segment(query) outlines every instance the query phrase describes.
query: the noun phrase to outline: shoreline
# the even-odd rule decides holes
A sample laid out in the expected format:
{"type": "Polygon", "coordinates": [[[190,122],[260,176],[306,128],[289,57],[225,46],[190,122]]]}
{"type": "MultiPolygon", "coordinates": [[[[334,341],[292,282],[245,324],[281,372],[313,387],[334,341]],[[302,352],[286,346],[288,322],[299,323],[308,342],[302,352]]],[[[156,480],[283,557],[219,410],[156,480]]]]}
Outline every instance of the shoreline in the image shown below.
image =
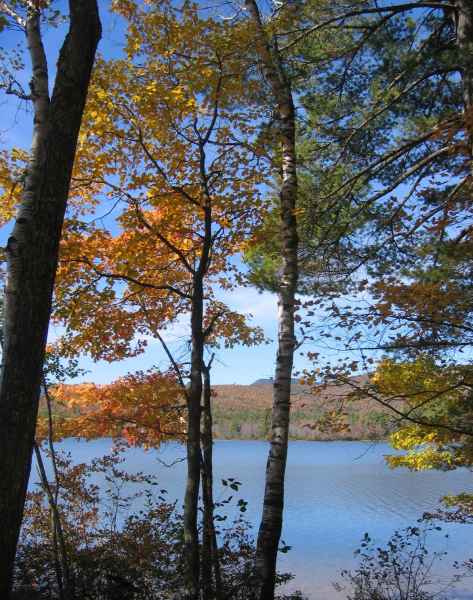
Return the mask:
{"type": "MultiPolygon", "coordinates": [[[[353,442],[373,443],[371,444],[380,443],[389,443],[388,438],[322,438],[318,439],[296,438],[289,438],[289,442],[353,442]]],[[[226,437],[214,436],[213,441],[241,441],[270,442],[269,438],[256,438],[250,437],[246,438],[242,437],[226,437]]]]}

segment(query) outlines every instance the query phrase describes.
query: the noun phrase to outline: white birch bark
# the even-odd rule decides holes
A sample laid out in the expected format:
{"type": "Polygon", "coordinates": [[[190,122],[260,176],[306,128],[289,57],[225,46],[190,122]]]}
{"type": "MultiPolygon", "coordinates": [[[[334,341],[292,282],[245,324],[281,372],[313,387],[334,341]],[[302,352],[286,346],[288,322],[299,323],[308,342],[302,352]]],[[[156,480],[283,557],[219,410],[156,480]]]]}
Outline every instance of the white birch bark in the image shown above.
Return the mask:
{"type": "Polygon", "coordinates": [[[290,416],[290,400],[293,359],[296,343],[294,329],[295,300],[298,278],[298,240],[296,214],[297,186],[297,164],[295,144],[295,112],[291,87],[275,41],[270,39],[264,29],[256,0],[246,0],[245,4],[256,30],[256,46],[276,104],[275,111],[282,157],[281,172],[282,179],[279,193],[280,205],[280,222],[282,262],[281,280],[278,293],[278,345],[273,390],[273,401],[270,448],[267,462],[263,511],[257,542],[256,569],[256,581],[260,600],[273,600],[274,594],[277,554],[282,526],[284,502],[284,485],[290,416]]]}

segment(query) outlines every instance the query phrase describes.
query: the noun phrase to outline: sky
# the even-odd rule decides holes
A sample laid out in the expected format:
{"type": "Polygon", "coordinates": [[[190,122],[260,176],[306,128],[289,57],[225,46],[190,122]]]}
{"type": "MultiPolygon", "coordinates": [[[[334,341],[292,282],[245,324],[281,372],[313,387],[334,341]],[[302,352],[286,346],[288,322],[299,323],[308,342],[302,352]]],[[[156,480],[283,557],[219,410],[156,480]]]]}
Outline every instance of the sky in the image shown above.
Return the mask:
{"type": "MultiPolygon", "coordinates": [[[[228,350],[222,349],[217,352],[212,368],[212,379],[214,384],[250,384],[261,378],[270,378],[273,374],[276,349],[274,341],[277,336],[277,314],[276,297],[268,293],[259,293],[253,288],[241,288],[234,291],[230,296],[225,295],[226,300],[232,309],[253,315],[252,322],[264,328],[265,334],[273,341],[251,348],[238,347],[228,350]]],[[[89,358],[83,357],[79,365],[88,371],[79,380],[100,383],[107,383],[129,372],[149,369],[154,367],[166,368],[168,363],[158,340],[147,338],[147,347],[145,353],[136,357],[112,363],[104,361],[94,362],[89,358]]],[[[187,319],[182,319],[175,327],[165,332],[163,337],[168,345],[177,355],[184,350],[188,336],[187,319]]],[[[60,327],[51,325],[49,338],[53,339],[62,333],[60,327]]]]}
{"type": "MultiPolygon", "coordinates": [[[[228,304],[231,309],[253,315],[251,323],[262,327],[268,339],[268,343],[252,348],[241,347],[218,351],[211,371],[214,384],[249,384],[260,378],[270,378],[273,374],[276,351],[277,325],[277,307],[276,296],[267,292],[261,293],[253,288],[237,288],[231,292],[217,291],[217,297],[228,304]]],[[[111,364],[104,361],[94,363],[89,357],[81,357],[80,366],[87,371],[79,380],[107,383],[129,372],[157,367],[163,368],[167,367],[165,357],[157,341],[149,338],[146,352],[140,356],[111,364]]],[[[28,149],[31,141],[32,114],[25,102],[11,96],[6,96],[0,91],[0,109],[3,113],[0,128],[0,149],[16,147],[28,149]]],[[[103,35],[98,51],[108,57],[119,57],[123,41],[123,25],[120,18],[105,11],[106,0],[99,0],[103,27],[103,35]]],[[[56,29],[44,29],[44,40],[51,72],[51,87],[53,82],[53,72],[59,47],[64,34],[64,28],[56,29]]],[[[184,347],[187,336],[187,323],[182,321],[165,334],[167,342],[178,351],[184,347]]],[[[24,43],[21,34],[6,30],[0,34],[0,47],[10,48],[19,42],[24,43]]],[[[63,328],[52,324],[50,328],[50,340],[57,339],[63,328]]],[[[0,243],[5,244],[11,224],[4,227],[0,234],[0,243]]],[[[306,367],[308,363],[299,355],[294,366],[296,370],[306,367]]],[[[28,72],[27,72],[18,75],[27,90],[28,72]]],[[[61,0],[57,5],[63,7],[66,3],[61,0]]],[[[25,55],[25,62],[29,58],[25,55]]]]}

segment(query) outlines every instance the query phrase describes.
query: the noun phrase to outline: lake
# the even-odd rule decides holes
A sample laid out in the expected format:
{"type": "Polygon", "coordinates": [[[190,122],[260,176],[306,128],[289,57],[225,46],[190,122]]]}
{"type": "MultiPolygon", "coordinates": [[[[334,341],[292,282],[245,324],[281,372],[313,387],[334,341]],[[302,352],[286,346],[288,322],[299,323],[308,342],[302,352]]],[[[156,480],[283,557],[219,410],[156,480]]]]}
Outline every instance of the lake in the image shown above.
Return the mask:
{"type": "MultiPolygon", "coordinates": [[[[423,512],[435,509],[439,504],[439,498],[446,494],[473,490],[473,475],[466,470],[444,473],[434,471],[413,473],[403,469],[391,470],[385,465],[383,456],[391,451],[387,444],[366,442],[315,442],[295,441],[290,443],[287,468],[285,521],[282,538],[293,549],[286,554],[281,554],[278,564],[280,570],[294,573],[295,579],[290,588],[302,590],[311,600],[335,600],[346,595],[335,591],[331,582],[340,581],[340,570],[355,565],[353,553],[366,531],[381,545],[396,528],[414,525],[423,512]]],[[[263,441],[216,441],[214,455],[216,500],[229,494],[220,483],[222,478],[234,477],[243,483],[238,496],[248,501],[247,518],[257,528],[260,516],[268,444],[263,441]]],[[[131,472],[140,470],[158,475],[159,485],[167,489],[170,500],[182,501],[186,467],[183,461],[171,467],[164,466],[184,456],[184,447],[171,443],[156,451],[126,450],[126,465],[131,472]]],[[[446,577],[452,572],[451,563],[473,556],[471,525],[448,525],[432,542],[432,548],[449,552],[437,571],[446,577]]],[[[107,453],[113,444],[107,438],[92,442],[67,440],[60,445],[71,452],[75,461],[80,462],[107,453]]],[[[455,598],[473,598],[473,582],[461,583],[455,598]]],[[[237,507],[232,507],[230,517],[238,514],[237,507]]]]}

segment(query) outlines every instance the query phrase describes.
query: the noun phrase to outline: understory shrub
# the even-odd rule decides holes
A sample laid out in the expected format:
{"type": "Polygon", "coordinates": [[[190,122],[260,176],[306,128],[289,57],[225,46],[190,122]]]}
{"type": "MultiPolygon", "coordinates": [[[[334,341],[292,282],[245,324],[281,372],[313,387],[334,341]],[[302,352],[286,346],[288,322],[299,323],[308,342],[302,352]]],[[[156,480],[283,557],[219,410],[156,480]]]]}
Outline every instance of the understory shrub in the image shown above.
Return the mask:
{"type": "Polygon", "coordinates": [[[335,586],[338,591],[345,591],[347,600],[444,600],[451,597],[455,584],[465,575],[458,570],[458,574],[447,578],[441,576],[439,572],[439,562],[447,555],[445,551],[429,551],[427,542],[429,535],[435,532],[441,532],[442,528],[431,523],[424,523],[393,532],[385,547],[377,546],[366,532],[360,546],[354,553],[360,558],[357,568],[351,571],[343,569],[342,574],[345,584],[335,586]]]}
{"type": "MultiPolygon", "coordinates": [[[[57,535],[52,524],[52,512],[42,485],[28,494],[24,523],[17,552],[14,588],[19,597],[31,595],[39,600],[64,600],[90,600],[176,600],[182,597],[184,568],[182,557],[184,547],[182,517],[175,504],[166,499],[166,491],[160,487],[154,477],[141,473],[131,475],[121,468],[122,459],[118,452],[85,464],[74,465],[70,455],[58,454],[58,485],[50,484],[52,492],[56,496],[65,543],[68,590],[64,593],[66,579],[60,559],[57,535]]],[[[222,577],[223,598],[230,600],[251,600],[255,597],[252,582],[255,553],[255,546],[247,524],[241,516],[227,527],[225,517],[219,516],[219,555],[222,577]]],[[[278,574],[278,586],[293,578],[287,574],[278,574]]],[[[285,596],[280,594],[280,600],[295,600],[302,597],[296,593],[285,596]]]]}

